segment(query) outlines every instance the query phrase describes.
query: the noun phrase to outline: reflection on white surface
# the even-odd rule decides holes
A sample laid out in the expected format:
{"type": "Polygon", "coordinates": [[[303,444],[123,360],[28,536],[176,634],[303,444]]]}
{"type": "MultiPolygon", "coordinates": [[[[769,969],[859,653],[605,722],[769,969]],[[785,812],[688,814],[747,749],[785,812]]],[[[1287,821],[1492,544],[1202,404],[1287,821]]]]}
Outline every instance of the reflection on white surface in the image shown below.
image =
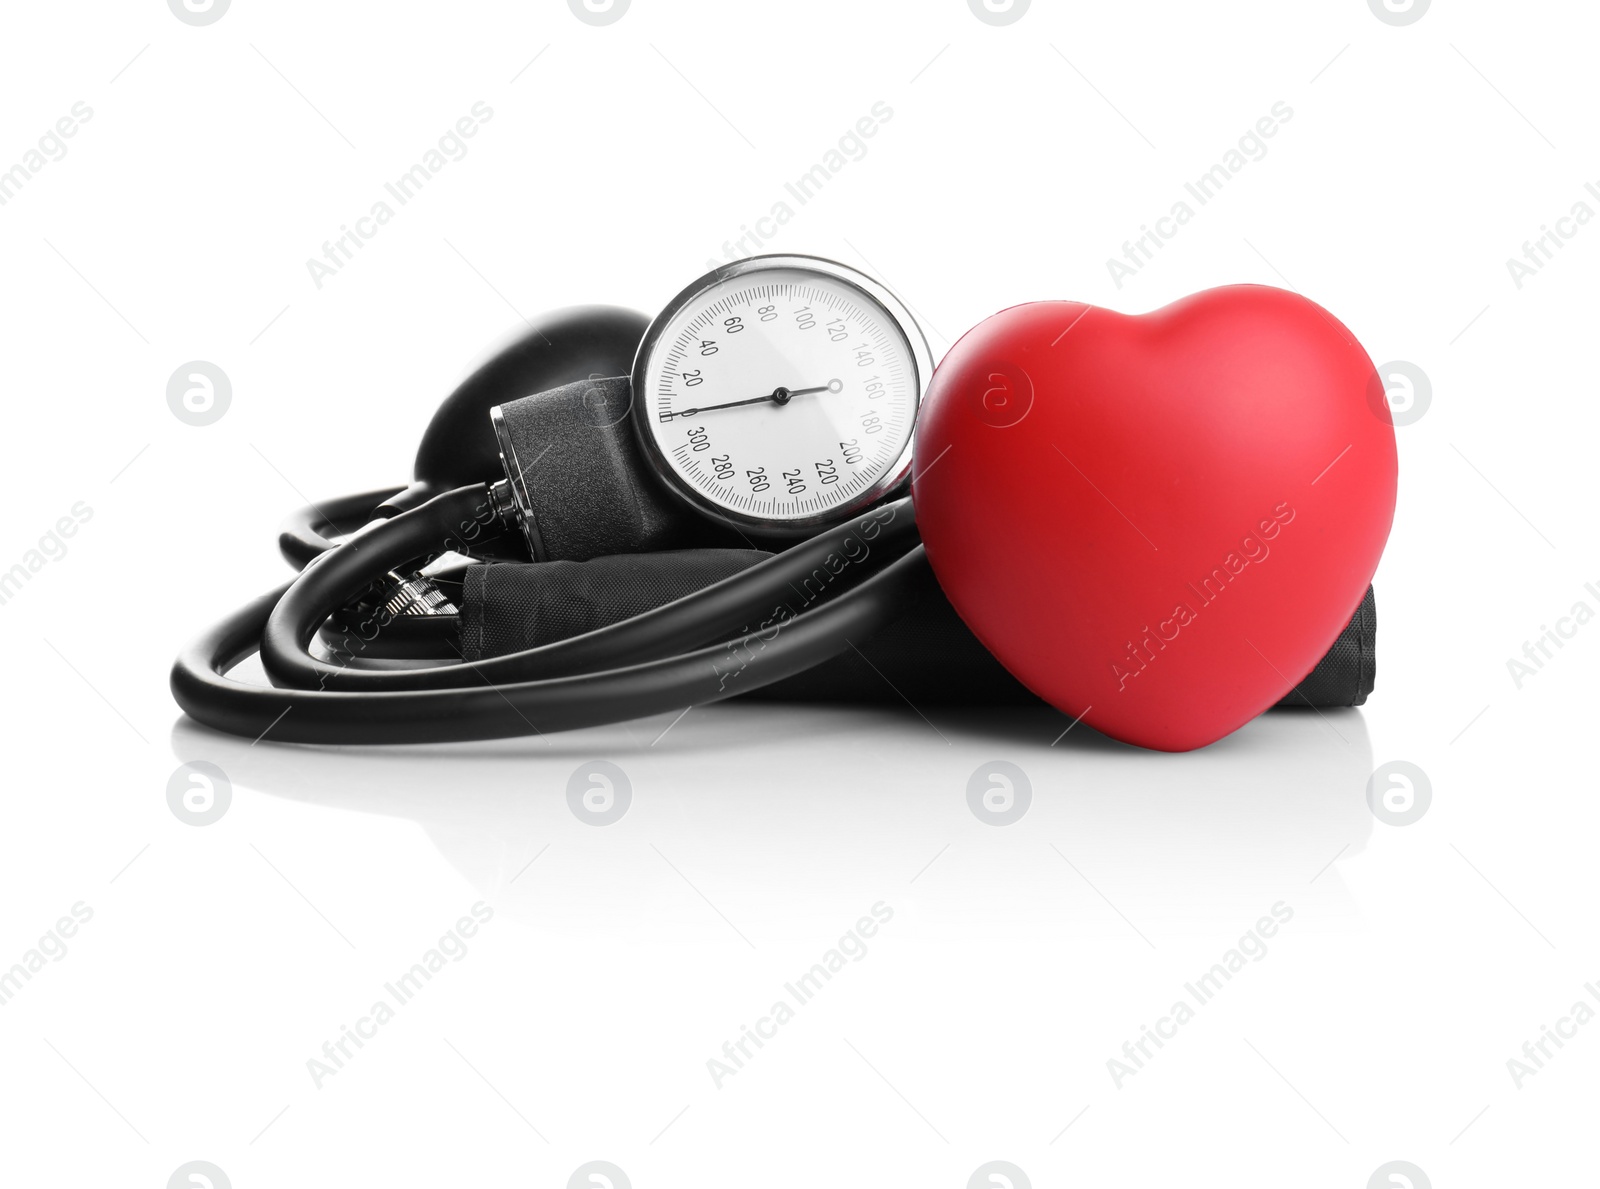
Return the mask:
{"type": "MultiPolygon", "coordinates": [[[[1098,735],[1043,707],[1012,710],[841,708],[733,704],[561,735],[479,743],[389,748],[318,748],[249,743],[179,721],[171,738],[176,757],[221,766],[236,787],[318,808],[413,820],[477,891],[505,909],[555,928],[659,929],[672,923],[652,897],[662,875],[687,863],[747,907],[748,928],[782,932],[808,917],[833,921],[890,886],[960,920],[964,900],[977,929],[1023,930],[1054,915],[1052,887],[1086,881],[1151,937],[1237,909],[1254,913],[1265,890],[1338,883],[1338,862],[1360,851],[1374,824],[1364,794],[1374,761],[1360,711],[1274,711],[1209,749],[1177,755],[1140,751],[1098,735]],[[1003,826],[981,818],[969,803],[968,787],[978,769],[997,761],[1016,766],[1032,793],[1020,817],[1003,826]],[[590,793],[601,818],[572,808],[568,784],[590,793]],[[614,763],[621,777],[590,776],[593,761],[614,763]],[[1008,910],[997,920],[991,908],[1002,897],[1008,910]]],[[[993,786],[1005,801],[1010,780],[1002,775],[993,786]]]]}
{"type": "MultiPolygon", "coordinates": [[[[1330,979],[1323,957],[1359,912],[1338,873],[1373,830],[1364,792],[1373,761],[1361,712],[1273,712],[1217,746],[1184,756],[1144,752],[1105,739],[1045,708],[989,712],[732,704],[543,739],[389,749],[256,745],[179,722],[170,741],[179,760],[213,762],[234,784],[233,807],[217,825],[181,833],[145,877],[177,872],[220,920],[247,906],[261,931],[210,934],[195,959],[210,969],[219,945],[273,1009],[239,1041],[260,1121],[291,1105],[259,1146],[280,1169],[305,1150],[402,1128],[469,1130],[554,1185],[586,1160],[614,1160],[637,1184],[746,1183],[752,1167],[772,1184],[818,1184],[836,1153],[888,1151],[915,1183],[956,1184],[997,1153],[1030,1169],[1037,1185],[1083,1160],[1110,1168],[1147,1139],[1152,1110],[1183,1150],[1202,1150],[1248,1110],[1274,1116],[1285,1153],[1320,1125],[1241,1042],[1242,1035],[1272,1051],[1321,1036],[1298,989],[1330,979]],[[305,1066],[478,900],[495,913],[468,947],[337,1073],[315,1085],[305,1066]],[[1280,903],[1295,915],[1156,1057],[1119,1087],[1106,1066],[1280,903]],[[577,801],[587,792],[610,825],[568,803],[575,772],[577,801]],[[609,781],[582,779],[596,760],[617,766],[609,781]],[[318,954],[311,978],[271,972],[295,970],[318,954]]],[[[1350,1041],[1347,1029],[1326,1046],[1333,1061],[1350,1041]]],[[[201,1072],[235,1079],[230,1063],[201,1072]]]]}

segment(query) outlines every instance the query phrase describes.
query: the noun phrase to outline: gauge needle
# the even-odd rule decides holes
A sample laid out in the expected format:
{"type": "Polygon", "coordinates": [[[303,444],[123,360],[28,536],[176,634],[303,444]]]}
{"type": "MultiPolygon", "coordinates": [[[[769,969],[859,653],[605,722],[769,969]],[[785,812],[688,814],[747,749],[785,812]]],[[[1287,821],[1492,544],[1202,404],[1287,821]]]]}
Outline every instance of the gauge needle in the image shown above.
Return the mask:
{"type": "Polygon", "coordinates": [[[708,406],[687,409],[671,413],[668,418],[693,416],[708,411],[766,403],[785,405],[794,397],[824,392],[838,392],[842,390],[842,382],[835,379],[823,385],[814,387],[795,389],[780,386],[768,394],[752,398],[708,406]]]}

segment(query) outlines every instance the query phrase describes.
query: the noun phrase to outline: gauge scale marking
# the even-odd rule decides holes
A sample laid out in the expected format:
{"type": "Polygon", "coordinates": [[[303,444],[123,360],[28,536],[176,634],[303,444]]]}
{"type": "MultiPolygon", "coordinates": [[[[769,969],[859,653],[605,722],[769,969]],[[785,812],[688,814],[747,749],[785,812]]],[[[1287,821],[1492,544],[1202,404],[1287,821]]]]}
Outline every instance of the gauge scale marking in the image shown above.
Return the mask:
{"type": "Polygon", "coordinates": [[[670,487],[700,510],[734,526],[783,533],[844,519],[897,484],[907,471],[916,412],[931,366],[925,343],[903,306],[876,282],[835,263],[801,257],[751,259],[716,271],[685,292],[657,320],[645,337],[635,369],[635,419],[648,452],[670,487]]]}

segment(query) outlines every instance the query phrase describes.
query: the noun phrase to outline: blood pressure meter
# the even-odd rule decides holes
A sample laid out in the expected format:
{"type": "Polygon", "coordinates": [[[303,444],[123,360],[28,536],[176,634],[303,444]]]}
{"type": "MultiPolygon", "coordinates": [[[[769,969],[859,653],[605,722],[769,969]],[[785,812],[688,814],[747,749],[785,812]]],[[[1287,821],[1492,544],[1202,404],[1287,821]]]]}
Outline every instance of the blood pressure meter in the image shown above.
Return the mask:
{"type": "MultiPolygon", "coordinates": [[[[545,733],[666,712],[761,690],[838,700],[882,689],[920,703],[964,698],[992,705],[1035,701],[957,617],[931,573],[908,496],[915,426],[934,371],[930,351],[907,306],[878,281],[842,264],[804,255],[754,257],[715,269],[684,289],[652,320],[614,307],[577,307],[530,322],[443,401],[421,439],[410,485],[345,497],[297,511],[283,525],[279,546],[299,576],[213,626],[180,654],[172,670],[172,693],[187,714],[212,727],[259,740],[341,744],[446,741],[545,733]],[[257,651],[272,688],[236,680],[228,670],[257,651]]],[[[1373,619],[1370,592],[1344,634],[1292,694],[1317,705],[1358,705],[1371,687],[1373,619]]]]}

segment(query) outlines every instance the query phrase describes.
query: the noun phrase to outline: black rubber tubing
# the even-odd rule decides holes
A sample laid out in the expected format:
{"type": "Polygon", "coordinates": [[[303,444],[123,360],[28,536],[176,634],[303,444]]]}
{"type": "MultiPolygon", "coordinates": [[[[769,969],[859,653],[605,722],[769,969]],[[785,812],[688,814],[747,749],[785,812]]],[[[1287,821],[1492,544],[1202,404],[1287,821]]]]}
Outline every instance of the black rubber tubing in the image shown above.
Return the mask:
{"type": "MultiPolygon", "coordinates": [[[[363,744],[422,743],[512,737],[610,723],[721,700],[798,673],[874,634],[900,615],[909,602],[934,588],[932,573],[920,544],[837,597],[793,617],[696,651],[587,674],[460,688],[366,692],[265,688],[231,680],[225,672],[260,646],[272,612],[308,575],[248,604],[192,642],[177,658],[171,676],[172,695],[185,712],[200,723],[235,735],[285,742],[363,744]]],[[[405,535],[405,549],[415,548],[409,536],[420,520],[436,527],[438,514],[453,516],[483,496],[483,487],[455,491],[375,528],[358,541],[373,562],[372,546],[405,535]]],[[[770,601],[764,576],[741,588],[752,597],[745,607],[745,621],[763,613],[770,601]]],[[[717,586],[726,588],[787,555],[781,554],[717,586]]],[[[333,563],[352,541],[308,568],[311,575],[333,563]]],[[[822,536],[836,536],[878,511],[822,536]]]]}
{"type": "Polygon", "coordinates": [[[438,689],[553,678],[660,659],[738,635],[782,604],[794,605],[806,581],[822,573],[829,587],[844,589],[917,545],[918,537],[908,499],[870,511],[693,594],[630,619],[565,640],[482,661],[402,670],[359,669],[311,657],[308,644],[328,616],[348,603],[384,573],[433,550],[481,507],[481,488],[448,493],[361,536],[309,567],[273,608],[261,640],[262,663],[273,684],[289,688],[359,690],[438,689]]]}
{"type": "Polygon", "coordinates": [[[298,570],[337,545],[329,536],[345,535],[365,525],[372,517],[374,510],[401,492],[405,488],[388,487],[377,490],[338,497],[295,510],[279,525],[279,551],[289,563],[298,570]]]}

